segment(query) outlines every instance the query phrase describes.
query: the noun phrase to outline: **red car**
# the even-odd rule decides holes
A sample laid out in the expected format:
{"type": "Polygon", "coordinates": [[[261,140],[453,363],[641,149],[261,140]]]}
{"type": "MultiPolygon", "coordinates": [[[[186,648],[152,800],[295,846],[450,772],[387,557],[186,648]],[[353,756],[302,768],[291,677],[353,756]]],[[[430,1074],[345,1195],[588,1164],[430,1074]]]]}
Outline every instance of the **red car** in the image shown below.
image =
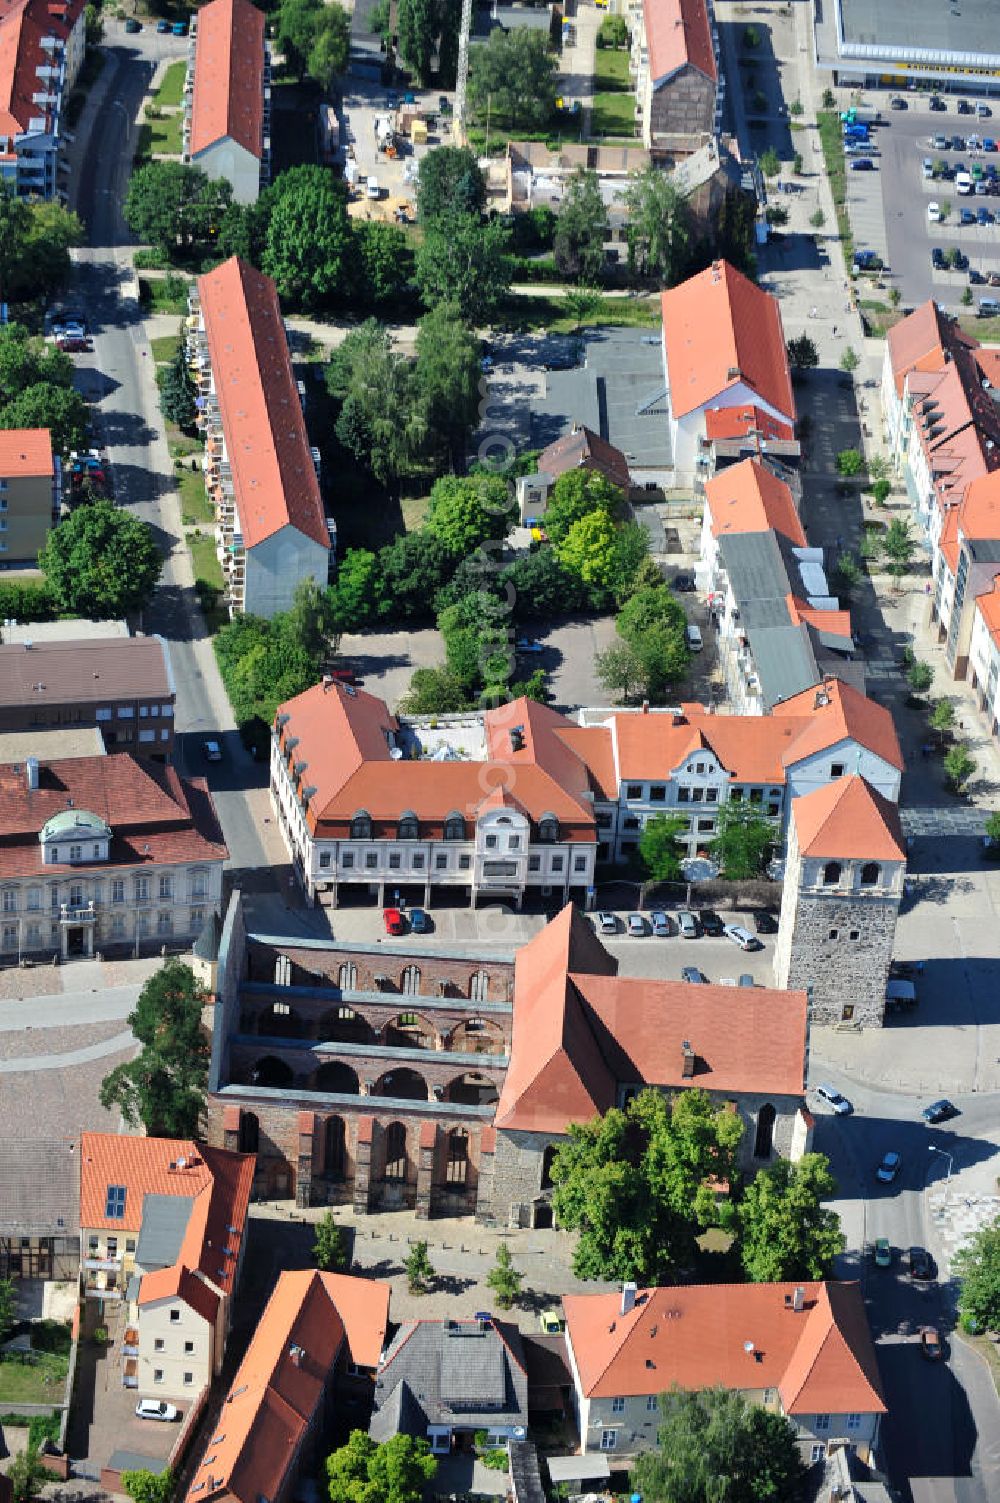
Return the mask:
{"type": "Polygon", "coordinates": [[[56,343],[58,349],[63,352],[89,352],[92,347],[90,339],[86,337],[78,336],[64,335],[57,338],[56,343]]]}
{"type": "Polygon", "coordinates": [[[395,908],[388,908],[383,911],[383,916],[386,932],[393,937],[405,934],[406,930],[405,921],[399,909],[395,908]]]}

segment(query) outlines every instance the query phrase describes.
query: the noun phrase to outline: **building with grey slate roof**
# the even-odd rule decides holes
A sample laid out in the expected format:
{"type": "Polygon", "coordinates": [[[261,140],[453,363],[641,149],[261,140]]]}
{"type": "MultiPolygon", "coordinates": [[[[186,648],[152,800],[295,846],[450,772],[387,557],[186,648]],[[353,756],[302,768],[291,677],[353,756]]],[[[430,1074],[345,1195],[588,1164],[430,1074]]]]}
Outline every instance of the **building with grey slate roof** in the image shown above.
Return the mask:
{"type": "Polygon", "coordinates": [[[72,1139],[60,1138],[25,1140],[0,1139],[0,1278],[26,1278],[48,1280],[77,1279],[79,1272],[79,1145],[72,1139]]]}
{"type": "Polygon", "coordinates": [[[378,1370],[369,1435],[380,1442],[399,1432],[428,1438],[432,1452],[441,1456],[462,1445],[460,1438],[485,1428],[492,1444],[525,1438],[528,1419],[528,1390],[527,1367],[520,1333],[515,1325],[490,1318],[466,1320],[404,1322],[383,1357],[378,1370]]]}

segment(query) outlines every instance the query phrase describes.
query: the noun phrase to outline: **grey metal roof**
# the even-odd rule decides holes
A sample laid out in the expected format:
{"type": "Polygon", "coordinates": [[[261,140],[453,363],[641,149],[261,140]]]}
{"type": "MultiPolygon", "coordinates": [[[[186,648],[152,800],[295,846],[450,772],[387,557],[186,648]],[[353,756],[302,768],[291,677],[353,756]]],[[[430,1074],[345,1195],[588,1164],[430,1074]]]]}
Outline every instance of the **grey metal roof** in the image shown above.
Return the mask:
{"type": "Polygon", "coordinates": [[[147,1194],[144,1199],[142,1220],[136,1250],[136,1261],[145,1272],[173,1265],[178,1258],[193,1204],[193,1197],[147,1194]]]}
{"type": "Polygon", "coordinates": [[[597,329],[589,331],[584,337],[585,365],[570,370],[547,372],[545,396],[532,398],[532,446],[543,447],[571,429],[574,422],[588,427],[625,453],[631,468],[666,469],[673,465],[666,400],[660,333],[646,329],[597,329]]]}
{"type": "Polygon", "coordinates": [[[200,933],[193,946],[193,953],[195,957],[210,963],[216,961],[221,937],[221,920],[213,908],[205,920],[200,933]]]}
{"type": "Polygon", "coordinates": [[[156,1457],[135,1451],[122,1449],[113,1452],[107,1464],[109,1469],[118,1472],[147,1470],[160,1476],[168,1468],[168,1459],[164,1457],[156,1457]]]}
{"type": "Polygon", "coordinates": [[[760,683],[762,696],[766,707],[770,708],[776,703],[801,692],[820,681],[821,676],[806,627],[787,624],[782,626],[748,629],[747,636],[760,683]]]}
{"type": "Polygon", "coordinates": [[[995,0],[964,0],[959,8],[951,8],[937,0],[908,0],[904,9],[900,7],[897,0],[839,0],[845,43],[871,46],[880,49],[897,48],[901,57],[916,58],[924,48],[937,56],[932,60],[956,66],[953,59],[966,58],[983,68],[1000,61],[995,0]]]}
{"type": "Polygon", "coordinates": [[[517,1327],[503,1321],[413,1321],[402,1325],[380,1365],[375,1387],[374,1412],[370,1432],[377,1440],[390,1423],[407,1413],[413,1420],[412,1400],[428,1423],[465,1429],[527,1425],[527,1378],[521,1339],[517,1327]]]}
{"type": "Polygon", "coordinates": [[[78,1145],[73,1139],[4,1139],[0,1140],[0,1234],[12,1236],[76,1236],[79,1230],[79,1168],[78,1145]]]}
{"type": "Polygon", "coordinates": [[[745,603],[755,600],[783,600],[791,591],[791,582],[787,565],[775,533],[768,532],[743,532],[719,537],[719,549],[735,597],[739,605],[742,619],[745,603]]]}

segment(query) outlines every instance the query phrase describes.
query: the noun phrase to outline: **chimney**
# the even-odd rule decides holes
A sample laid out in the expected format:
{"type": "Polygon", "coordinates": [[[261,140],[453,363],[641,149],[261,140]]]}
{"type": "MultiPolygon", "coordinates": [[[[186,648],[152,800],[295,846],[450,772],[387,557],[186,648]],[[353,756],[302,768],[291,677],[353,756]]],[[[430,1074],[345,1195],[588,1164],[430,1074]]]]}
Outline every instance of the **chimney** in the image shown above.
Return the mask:
{"type": "Polygon", "coordinates": [[[797,1313],[801,1313],[804,1307],[804,1286],[798,1286],[794,1289],[792,1304],[793,1311],[797,1313]]]}
{"type": "Polygon", "coordinates": [[[620,1314],[623,1316],[629,1313],[634,1307],[636,1303],[637,1291],[637,1284],[632,1281],[627,1281],[622,1284],[620,1314]]]}
{"type": "Polygon", "coordinates": [[[694,1076],[695,1056],[692,1046],[688,1040],[682,1041],[682,1078],[690,1078],[694,1076]]]}
{"type": "Polygon", "coordinates": [[[29,791],[39,789],[39,762],[36,757],[30,756],[26,760],[26,765],[27,787],[29,791]]]}

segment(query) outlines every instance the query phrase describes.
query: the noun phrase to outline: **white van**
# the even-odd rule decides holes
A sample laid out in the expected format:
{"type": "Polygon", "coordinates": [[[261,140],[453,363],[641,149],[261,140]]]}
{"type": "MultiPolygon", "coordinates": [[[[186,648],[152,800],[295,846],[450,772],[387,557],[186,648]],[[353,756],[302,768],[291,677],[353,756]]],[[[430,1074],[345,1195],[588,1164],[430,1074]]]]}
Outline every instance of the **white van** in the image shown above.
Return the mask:
{"type": "Polygon", "coordinates": [[[970,174],[963,172],[958,172],[955,178],[955,187],[958,194],[967,196],[973,192],[973,180],[970,174]]]}
{"type": "Polygon", "coordinates": [[[688,648],[693,651],[701,651],[703,647],[703,639],[699,626],[693,623],[689,623],[686,628],[685,635],[688,648]]]}
{"type": "Polygon", "coordinates": [[[933,160],[929,157],[923,159],[922,169],[924,179],[933,179],[934,175],[933,160]]]}
{"type": "Polygon", "coordinates": [[[366,183],[366,195],[369,200],[378,200],[380,197],[380,189],[377,177],[373,176],[368,176],[366,183]]]}

